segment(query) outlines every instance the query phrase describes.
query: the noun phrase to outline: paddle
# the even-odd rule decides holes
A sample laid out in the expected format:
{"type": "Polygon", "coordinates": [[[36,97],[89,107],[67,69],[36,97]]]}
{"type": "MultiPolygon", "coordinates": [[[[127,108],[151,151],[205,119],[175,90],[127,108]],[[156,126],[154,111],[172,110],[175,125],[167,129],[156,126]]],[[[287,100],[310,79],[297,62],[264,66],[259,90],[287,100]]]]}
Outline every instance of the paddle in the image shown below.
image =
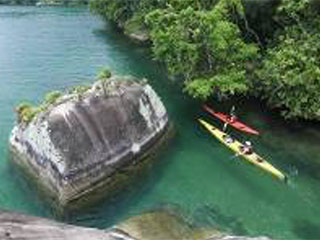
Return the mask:
{"type": "Polygon", "coordinates": [[[223,132],[227,132],[226,131],[228,125],[228,122],[225,122],[223,128],[223,132]]]}
{"type": "Polygon", "coordinates": [[[234,159],[243,155],[241,152],[241,154],[237,153],[236,154],[230,157],[230,159],[234,159]]]}

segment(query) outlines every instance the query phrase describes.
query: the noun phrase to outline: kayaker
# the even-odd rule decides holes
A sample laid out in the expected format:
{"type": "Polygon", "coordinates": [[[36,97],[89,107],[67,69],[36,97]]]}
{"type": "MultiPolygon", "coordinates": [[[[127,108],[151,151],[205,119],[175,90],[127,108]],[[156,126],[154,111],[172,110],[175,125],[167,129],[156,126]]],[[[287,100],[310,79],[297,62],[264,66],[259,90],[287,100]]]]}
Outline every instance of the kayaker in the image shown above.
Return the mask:
{"type": "Polygon", "coordinates": [[[223,135],[223,137],[224,141],[228,144],[230,144],[234,142],[234,139],[229,135],[223,135]]]}
{"type": "Polygon", "coordinates": [[[227,120],[228,120],[229,123],[234,123],[237,119],[235,112],[235,106],[232,106],[230,113],[227,120]]]}
{"type": "Polygon", "coordinates": [[[235,122],[237,118],[235,115],[230,115],[232,116],[228,116],[226,120],[227,120],[224,124],[223,129],[224,133],[226,131],[228,124],[231,124],[235,122]]]}
{"type": "Polygon", "coordinates": [[[226,121],[223,127],[223,131],[225,132],[227,128],[228,124],[230,124],[234,123],[237,119],[236,115],[235,114],[235,108],[233,105],[232,107],[229,115],[227,116],[226,121]]]}
{"type": "Polygon", "coordinates": [[[245,141],[245,143],[241,146],[240,150],[242,153],[243,154],[249,155],[253,153],[253,149],[252,144],[250,141],[245,141]]]}

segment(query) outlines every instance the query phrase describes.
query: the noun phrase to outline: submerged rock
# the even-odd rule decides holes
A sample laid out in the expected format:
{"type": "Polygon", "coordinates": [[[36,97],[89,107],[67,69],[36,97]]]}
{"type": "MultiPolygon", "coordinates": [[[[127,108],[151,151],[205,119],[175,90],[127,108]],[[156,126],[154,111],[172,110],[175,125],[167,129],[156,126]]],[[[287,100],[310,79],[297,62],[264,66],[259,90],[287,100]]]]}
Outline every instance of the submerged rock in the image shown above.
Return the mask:
{"type": "Polygon", "coordinates": [[[139,171],[143,168],[148,158],[155,151],[156,147],[168,137],[169,124],[167,112],[161,101],[150,85],[136,82],[126,78],[113,77],[107,81],[99,81],[87,90],[81,93],[72,93],[61,97],[53,104],[47,107],[28,123],[21,122],[13,129],[10,139],[10,145],[12,160],[33,177],[46,195],[52,197],[62,209],[67,208],[75,208],[89,204],[107,194],[112,194],[120,188],[139,171]]]}
{"type": "Polygon", "coordinates": [[[253,238],[245,236],[235,236],[223,233],[214,228],[210,227],[197,227],[191,224],[184,220],[184,218],[175,212],[164,210],[159,211],[155,211],[143,214],[138,216],[132,217],[127,220],[123,222],[118,224],[114,229],[119,230],[125,233],[133,239],[138,240],[208,240],[271,240],[267,237],[253,237],[253,238]]]}
{"type": "Polygon", "coordinates": [[[175,216],[163,212],[159,212],[144,214],[140,216],[131,218],[115,227],[107,230],[100,230],[93,228],[79,227],[56,222],[42,218],[23,215],[4,211],[0,211],[0,239],[5,240],[37,240],[41,239],[50,240],[270,240],[266,237],[259,237],[255,238],[226,235],[213,231],[210,235],[209,230],[205,233],[196,229],[192,229],[192,227],[188,226],[175,216]],[[205,236],[212,236],[208,238],[205,236]]]}
{"type": "Polygon", "coordinates": [[[215,229],[203,228],[197,228],[183,220],[183,218],[176,213],[171,211],[152,211],[154,212],[145,213],[141,215],[129,218],[129,219],[123,222],[118,224],[115,228],[127,233],[129,235],[134,239],[145,240],[143,239],[154,240],[164,240],[162,239],[171,240],[203,240],[211,238],[209,237],[214,237],[223,236],[220,232],[215,229]]]}

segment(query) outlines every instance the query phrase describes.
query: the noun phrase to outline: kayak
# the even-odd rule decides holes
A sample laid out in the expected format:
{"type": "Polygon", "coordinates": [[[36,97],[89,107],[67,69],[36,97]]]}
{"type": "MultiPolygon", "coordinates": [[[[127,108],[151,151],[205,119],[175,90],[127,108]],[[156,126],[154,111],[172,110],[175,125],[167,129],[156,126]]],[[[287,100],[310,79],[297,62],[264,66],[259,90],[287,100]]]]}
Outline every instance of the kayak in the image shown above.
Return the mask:
{"type": "Polygon", "coordinates": [[[265,160],[257,154],[253,152],[249,154],[245,154],[241,152],[241,150],[243,146],[240,142],[232,138],[232,142],[230,142],[226,141],[226,140],[228,136],[230,141],[231,138],[227,134],[212,125],[205,121],[201,119],[198,119],[201,124],[214,136],[221,142],[224,144],[240,156],[241,156],[250,163],[256,166],[266,172],[283,181],[287,181],[287,177],[279,170],[265,160]]]}
{"type": "Polygon", "coordinates": [[[259,132],[253,129],[241,122],[236,119],[232,122],[231,120],[231,116],[220,112],[216,112],[212,109],[206,105],[204,105],[203,108],[209,113],[213,116],[221,120],[222,121],[227,123],[236,129],[240,130],[240,131],[255,135],[259,135],[259,132]]]}

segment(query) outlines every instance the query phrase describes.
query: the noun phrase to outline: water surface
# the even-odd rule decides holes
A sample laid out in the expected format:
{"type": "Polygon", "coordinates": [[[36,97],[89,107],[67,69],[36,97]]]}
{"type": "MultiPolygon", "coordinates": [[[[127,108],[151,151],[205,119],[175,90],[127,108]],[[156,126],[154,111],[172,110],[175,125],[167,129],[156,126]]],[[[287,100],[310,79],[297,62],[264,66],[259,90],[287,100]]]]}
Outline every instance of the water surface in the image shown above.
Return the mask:
{"type": "MultiPolygon", "coordinates": [[[[279,119],[276,113],[271,113],[259,102],[246,99],[236,99],[239,114],[243,120],[263,132],[261,137],[249,137],[258,152],[276,166],[291,176],[289,185],[285,185],[238,159],[233,158],[231,152],[214,139],[195,122],[199,115],[210,120],[209,116],[202,112],[198,103],[190,99],[181,92],[177,83],[169,79],[163,66],[152,61],[148,51],[131,43],[111,27],[89,13],[88,9],[57,8],[10,7],[0,7],[0,182],[0,207],[41,216],[54,217],[53,213],[35,194],[34,187],[24,181],[22,177],[10,168],[7,150],[7,140],[15,120],[13,109],[23,99],[37,104],[47,91],[64,89],[71,86],[92,81],[97,71],[103,66],[107,66],[118,74],[130,74],[140,77],[146,77],[162,98],[178,133],[169,146],[158,156],[156,165],[144,179],[124,194],[76,216],[71,216],[67,221],[81,225],[104,228],[135,214],[152,209],[168,206],[178,209],[188,221],[203,226],[218,226],[222,229],[238,234],[257,235],[266,235],[279,239],[320,239],[320,211],[318,205],[320,201],[320,129],[318,124],[295,123],[287,124],[279,119]]],[[[228,109],[233,104],[227,102],[216,107],[222,110],[228,109]]],[[[235,133],[242,141],[246,138],[241,134],[235,133]]]]}

